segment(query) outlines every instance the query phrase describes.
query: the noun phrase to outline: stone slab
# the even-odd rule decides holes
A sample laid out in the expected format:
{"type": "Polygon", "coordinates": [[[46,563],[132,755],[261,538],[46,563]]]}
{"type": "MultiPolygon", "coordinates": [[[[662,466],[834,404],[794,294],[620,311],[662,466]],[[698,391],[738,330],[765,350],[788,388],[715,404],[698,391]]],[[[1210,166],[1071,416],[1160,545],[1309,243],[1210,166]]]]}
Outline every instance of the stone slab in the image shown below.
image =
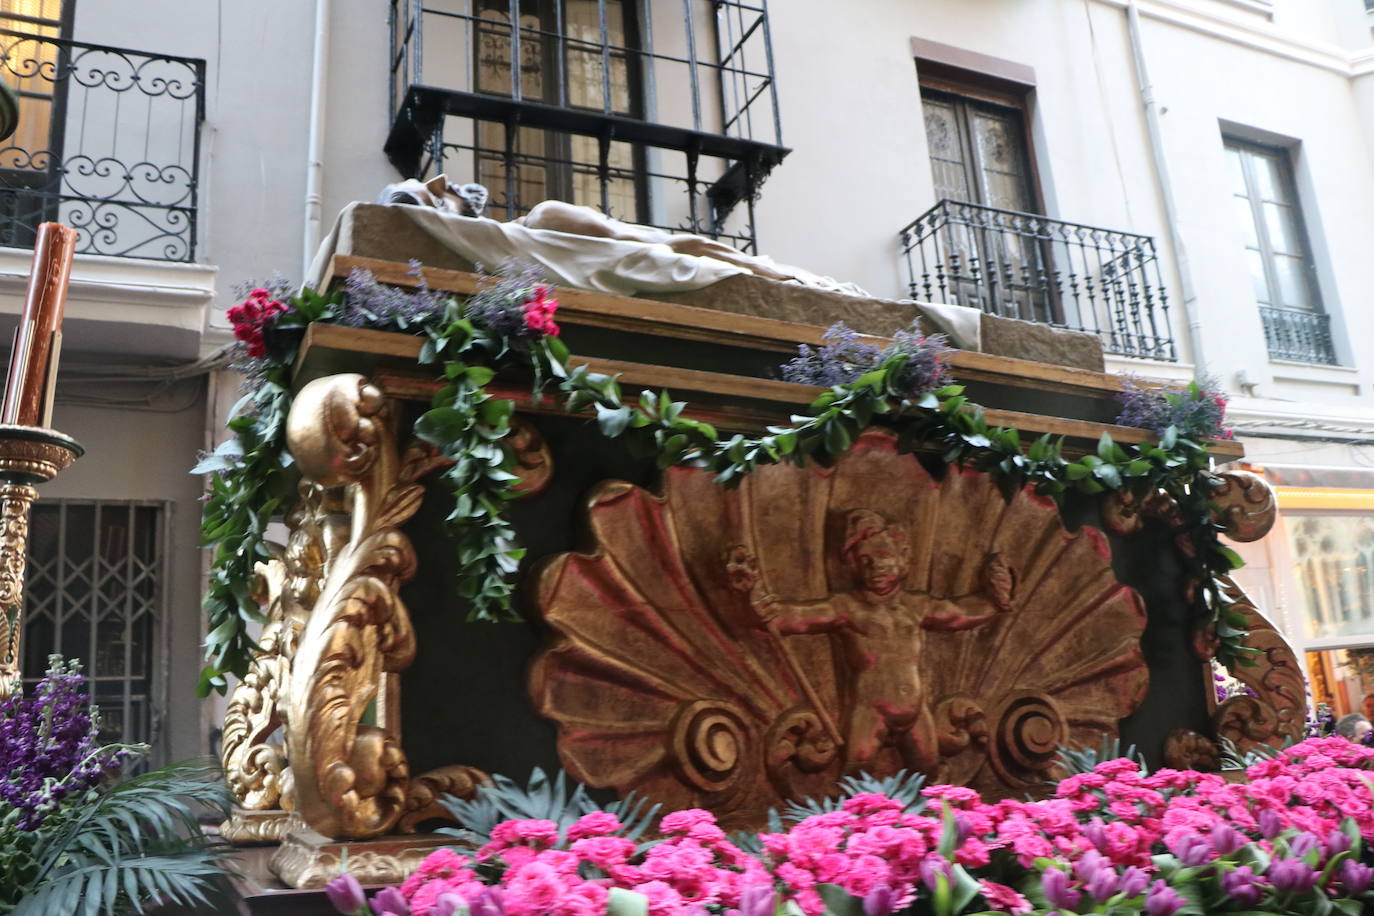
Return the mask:
{"type": "MultiPolygon", "coordinates": [[[[673,293],[640,292],[642,298],[826,327],[840,321],[861,333],[888,336],[916,321],[923,334],[937,331],[913,302],[860,297],[749,275],[730,277],[703,289],[673,293]]],[[[434,239],[401,214],[383,205],[363,205],[353,208],[348,225],[340,227],[340,243],[334,252],[400,262],[417,260],[429,267],[470,271],[478,267],[434,239]]],[[[984,314],[981,321],[982,352],[1101,372],[1105,366],[1099,340],[1094,335],[984,314]]],[[[481,265],[491,272],[501,265],[481,265]]]]}

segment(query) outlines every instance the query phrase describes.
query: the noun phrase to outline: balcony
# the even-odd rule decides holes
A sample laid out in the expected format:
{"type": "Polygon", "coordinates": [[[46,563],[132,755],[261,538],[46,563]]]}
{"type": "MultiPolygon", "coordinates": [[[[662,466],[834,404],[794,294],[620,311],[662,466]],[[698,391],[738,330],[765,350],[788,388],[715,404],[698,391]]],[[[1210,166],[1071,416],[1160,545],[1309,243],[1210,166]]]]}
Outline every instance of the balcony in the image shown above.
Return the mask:
{"type": "Polygon", "coordinates": [[[392,0],[390,73],[392,122],[385,150],[399,173],[410,178],[445,171],[456,181],[479,181],[491,190],[491,216],[512,220],[549,197],[591,206],[622,220],[717,237],[753,251],[753,203],[767,174],[790,152],[782,144],[766,0],[470,0],[392,0]]]}
{"type": "Polygon", "coordinates": [[[1037,215],[944,200],[900,231],[911,298],[976,307],[991,314],[1092,333],[1100,339],[1105,353],[1170,361],[1178,359],[1168,315],[1168,304],[1152,237],[1070,223],[1037,215]]]}
{"type": "Polygon", "coordinates": [[[1270,358],[1333,366],[1337,363],[1330,327],[1330,317],[1327,313],[1303,309],[1260,306],[1260,312],[1270,358]]]}
{"type": "Polygon", "coordinates": [[[205,61],[150,53],[0,29],[0,73],[19,96],[19,125],[15,134],[0,144],[0,247],[31,248],[36,224],[53,219],[79,231],[78,253],[173,262],[195,261],[201,125],[204,114],[205,61]]]}

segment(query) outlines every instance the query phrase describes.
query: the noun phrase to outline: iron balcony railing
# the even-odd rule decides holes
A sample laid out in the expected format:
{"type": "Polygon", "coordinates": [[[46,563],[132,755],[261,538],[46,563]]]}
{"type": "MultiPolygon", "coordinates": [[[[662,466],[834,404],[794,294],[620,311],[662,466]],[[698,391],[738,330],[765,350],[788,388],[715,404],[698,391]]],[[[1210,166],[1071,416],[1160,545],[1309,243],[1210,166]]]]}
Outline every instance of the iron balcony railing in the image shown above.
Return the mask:
{"type": "Polygon", "coordinates": [[[78,230],[78,253],[189,262],[195,260],[199,179],[200,129],[204,116],[205,60],[156,54],[0,29],[0,73],[19,95],[19,125],[15,134],[0,144],[0,247],[30,247],[39,222],[56,220],[78,230]]]}
{"type": "Polygon", "coordinates": [[[1337,362],[1330,330],[1330,316],[1324,312],[1280,307],[1259,306],[1270,358],[1320,364],[1333,364],[1337,362]]]}
{"type": "Polygon", "coordinates": [[[767,0],[552,0],[535,4],[513,0],[474,0],[458,4],[432,0],[391,0],[390,90],[392,121],[384,152],[402,176],[413,177],[445,171],[454,179],[483,182],[491,191],[490,216],[512,220],[549,196],[591,206],[621,220],[711,235],[750,249],[754,245],[753,207],[768,173],[790,152],[782,142],[767,0]]]}
{"type": "Polygon", "coordinates": [[[991,314],[1093,333],[1100,338],[1105,352],[1134,357],[1176,361],[1177,351],[1168,315],[1168,302],[1152,237],[1066,222],[1039,215],[944,200],[900,231],[911,298],[976,307],[991,314]]]}

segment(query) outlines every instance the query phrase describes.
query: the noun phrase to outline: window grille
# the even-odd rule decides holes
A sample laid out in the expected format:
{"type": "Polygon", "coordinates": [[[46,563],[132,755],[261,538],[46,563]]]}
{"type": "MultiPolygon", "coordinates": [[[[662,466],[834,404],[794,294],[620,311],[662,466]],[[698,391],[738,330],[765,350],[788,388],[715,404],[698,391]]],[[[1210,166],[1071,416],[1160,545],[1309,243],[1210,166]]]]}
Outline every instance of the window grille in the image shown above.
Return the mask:
{"type": "Polygon", "coordinates": [[[52,653],[80,661],[100,713],[103,740],[157,745],[162,717],[166,584],[166,507],[164,503],[41,499],[32,507],[23,644],[25,682],[32,683],[41,676],[52,653]]]}

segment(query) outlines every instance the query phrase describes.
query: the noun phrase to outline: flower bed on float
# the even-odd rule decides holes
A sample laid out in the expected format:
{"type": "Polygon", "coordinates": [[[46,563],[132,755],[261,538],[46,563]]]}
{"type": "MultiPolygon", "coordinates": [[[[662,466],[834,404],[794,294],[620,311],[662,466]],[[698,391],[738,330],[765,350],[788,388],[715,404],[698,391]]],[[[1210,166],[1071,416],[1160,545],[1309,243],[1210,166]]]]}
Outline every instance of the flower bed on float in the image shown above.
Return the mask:
{"type": "Polygon", "coordinates": [[[1374,905],[1369,840],[1374,839],[1373,750],[1333,737],[1306,741],[1248,769],[1249,784],[1234,784],[1216,775],[1165,769],[1146,776],[1134,760],[1116,759],[1060,781],[1049,800],[984,802],[970,788],[929,786],[914,805],[875,792],[852,795],[838,809],[803,818],[788,829],[752,837],[727,837],[706,810],[677,811],[660,820],[662,839],[642,845],[625,836],[619,818],[604,811],[587,814],[563,830],[551,820],[502,821],[475,853],[441,848],[398,888],[384,889],[368,903],[354,878],[343,874],[327,890],[337,909],[352,914],[447,916],[466,910],[474,916],[625,916],[636,913],[651,916],[796,916],[887,916],[891,914],[1146,914],[1164,916],[1224,912],[1358,915],[1374,905]]]}

